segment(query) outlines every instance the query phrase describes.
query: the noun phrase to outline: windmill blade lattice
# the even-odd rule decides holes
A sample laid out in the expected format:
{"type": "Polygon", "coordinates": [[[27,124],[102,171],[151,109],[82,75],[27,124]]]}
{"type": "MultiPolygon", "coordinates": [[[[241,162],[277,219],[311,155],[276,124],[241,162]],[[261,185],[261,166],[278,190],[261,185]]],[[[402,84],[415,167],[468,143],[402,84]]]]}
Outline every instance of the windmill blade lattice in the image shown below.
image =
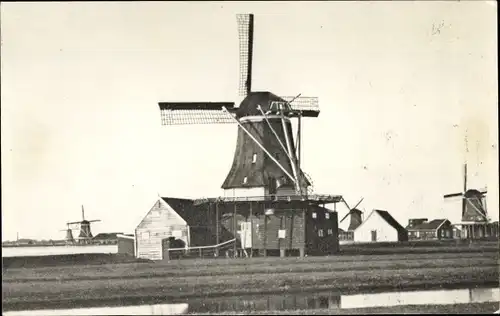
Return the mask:
{"type": "Polygon", "coordinates": [[[235,110],[233,102],[160,102],[159,105],[161,112],[161,119],[162,125],[176,125],[199,124],[225,124],[234,123],[234,119],[226,113],[222,111],[223,106],[230,112],[234,112],[235,110]]]}
{"type": "Polygon", "coordinates": [[[239,96],[245,96],[251,91],[253,46],[253,14],[238,14],[237,18],[239,41],[240,65],[239,96]]]}

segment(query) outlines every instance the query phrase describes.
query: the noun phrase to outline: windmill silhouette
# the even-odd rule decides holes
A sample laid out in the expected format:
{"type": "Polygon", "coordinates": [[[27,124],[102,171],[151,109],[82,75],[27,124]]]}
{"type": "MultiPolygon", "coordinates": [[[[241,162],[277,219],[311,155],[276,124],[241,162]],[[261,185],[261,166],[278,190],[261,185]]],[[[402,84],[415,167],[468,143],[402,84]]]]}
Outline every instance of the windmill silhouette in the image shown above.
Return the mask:
{"type": "Polygon", "coordinates": [[[364,198],[363,196],[353,208],[350,207],[347,202],[343,199],[344,203],[350,211],[340,220],[339,224],[343,222],[349,215],[350,217],[350,222],[347,231],[351,232],[355,230],[361,224],[363,220],[362,216],[364,212],[356,208],[361,204],[364,198]]]}
{"type": "Polygon", "coordinates": [[[239,95],[244,97],[239,107],[235,107],[235,102],[159,102],[162,125],[193,124],[218,124],[235,123],[239,126],[235,153],[232,166],[222,186],[226,193],[232,196],[246,195],[249,191],[258,192],[262,195],[279,195],[283,192],[293,192],[298,195],[305,196],[312,193],[312,180],[300,169],[301,155],[301,137],[302,129],[301,118],[306,117],[318,117],[319,113],[318,99],[314,97],[303,97],[299,94],[295,97],[288,97],[278,96],[268,91],[252,91],[252,78],[254,38],[254,14],[237,14],[237,21],[239,36],[240,62],[239,95]],[[298,121],[296,141],[294,143],[291,119],[295,117],[298,121]]]}
{"type": "Polygon", "coordinates": [[[64,231],[66,232],[65,241],[68,244],[74,244],[75,242],[74,236],[73,235],[72,230],[70,226],[70,223],[67,223],[67,229],[61,230],[59,231],[64,231]]]}
{"type": "Polygon", "coordinates": [[[462,223],[462,229],[465,230],[465,236],[468,238],[483,237],[486,233],[487,224],[490,222],[487,212],[485,195],[487,194],[487,190],[468,189],[467,184],[467,162],[464,165],[464,174],[463,191],[461,192],[448,194],[444,195],[444,199],[448,199],[452,198],[461,197],[462,205],[462,215],[461,219],[462,223]]]}
{"type": "Polygon", "coordinates": [[[465,222],[471,221],[474,222],[487,222],[488,220],[486,205],[485,200],[485,196],[487,193],[487,189],[480,190],[467,188],[467,164],[464,164],[464,176],[463,191],[461,192],[448,194],[444,195],[445,200],[446,199],[457,197],[461,197],[462,203],[462,221],[465,222]]]}
{"type": "Polygon", "coordinates": [[[69,225],[79,225],[80,232],[78,237],[76,239],[79,242],[85,244],[89,243],[92,240],[93,236],[91,232],[91,223],[94,222],[100,222],[100,220],[87,220],[85,219],[84,208],[82,204],[82,220],[80,221],[70,222],[66,223],[67,227],[66,241],[68,242],[72,242],[72,240],[76,240],[73,238],[72,230],[69,225]]]}

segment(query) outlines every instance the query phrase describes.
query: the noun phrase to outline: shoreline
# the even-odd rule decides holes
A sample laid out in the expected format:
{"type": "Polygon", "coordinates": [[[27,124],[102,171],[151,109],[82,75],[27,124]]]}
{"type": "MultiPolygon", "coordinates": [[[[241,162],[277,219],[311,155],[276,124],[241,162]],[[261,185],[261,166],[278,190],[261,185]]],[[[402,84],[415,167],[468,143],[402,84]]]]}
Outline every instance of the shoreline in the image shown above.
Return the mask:
{"type": "Polygon", "coordinates": [[[369,294],[393,292],[409,292],[433,290],[456,290],[476,288],[494,288],[498,286],[498,282],[490,280],[486,281],[479,280],[475,281],[469,281],[464,282],[444,283],[445,284],[426,282],[405,286],[404,291],[397,285],[377,285],[371,284],[352,286],[346,285],[340,286],[320,287],[306,287],[290,289],[286,288],[267,290],[262,288],[245,291],[217,292],[213,293],[190,293],[174,295],[165,295],[161,294],[145,293],[141,295],[123,295],[119,294],[112,297],[104,297],[88,299],[82,298],[71,298],[56,300],[47,300],[43,298],[32,300],[21,300],[13,302],[4,299],[3,304],[3,311],[39,310],[50,309],[86,308],[95,307],[108,307],[165,304],[187,303],[191,300],[196,301],[206,299],[221,299],[234,297],[249,298],[265,295],[280,295],[319,294],[324,293],[342,295],[365,294],[369,294]]]}

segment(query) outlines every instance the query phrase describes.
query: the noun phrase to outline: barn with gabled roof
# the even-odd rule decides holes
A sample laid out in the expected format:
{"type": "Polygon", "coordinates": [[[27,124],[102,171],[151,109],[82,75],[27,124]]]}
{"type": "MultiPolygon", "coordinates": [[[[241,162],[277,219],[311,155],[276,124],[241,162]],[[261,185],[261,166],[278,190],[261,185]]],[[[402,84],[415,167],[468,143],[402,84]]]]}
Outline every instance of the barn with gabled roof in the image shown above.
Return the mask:
{"type": "Polygon", "coordinates": [[[405,228],[396,221],[389,212],[381,210],[373,210],[365,220],[356,229],[354,233],[354,242],[389,242],[408,241],[408,234],[405,228]]]}

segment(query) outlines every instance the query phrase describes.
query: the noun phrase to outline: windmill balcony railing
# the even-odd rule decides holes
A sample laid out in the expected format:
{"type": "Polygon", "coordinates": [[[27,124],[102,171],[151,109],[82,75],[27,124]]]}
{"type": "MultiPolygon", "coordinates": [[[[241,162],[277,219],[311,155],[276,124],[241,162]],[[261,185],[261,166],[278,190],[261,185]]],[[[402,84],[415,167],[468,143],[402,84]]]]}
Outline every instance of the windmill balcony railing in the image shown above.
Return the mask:
{"type": "Polygon", "coordinates": [[[322,204],[337,203],[342,201],[342,196],[338,195],[324,195],[314,194],[312,195],[278,195],[256,196],[232,197],[203,198],[195,200],[194,203],[196,205],[208,203],[231,202],[290,202],[294,201],[303,202],[312,202],[318,204],[322,204]]]}

